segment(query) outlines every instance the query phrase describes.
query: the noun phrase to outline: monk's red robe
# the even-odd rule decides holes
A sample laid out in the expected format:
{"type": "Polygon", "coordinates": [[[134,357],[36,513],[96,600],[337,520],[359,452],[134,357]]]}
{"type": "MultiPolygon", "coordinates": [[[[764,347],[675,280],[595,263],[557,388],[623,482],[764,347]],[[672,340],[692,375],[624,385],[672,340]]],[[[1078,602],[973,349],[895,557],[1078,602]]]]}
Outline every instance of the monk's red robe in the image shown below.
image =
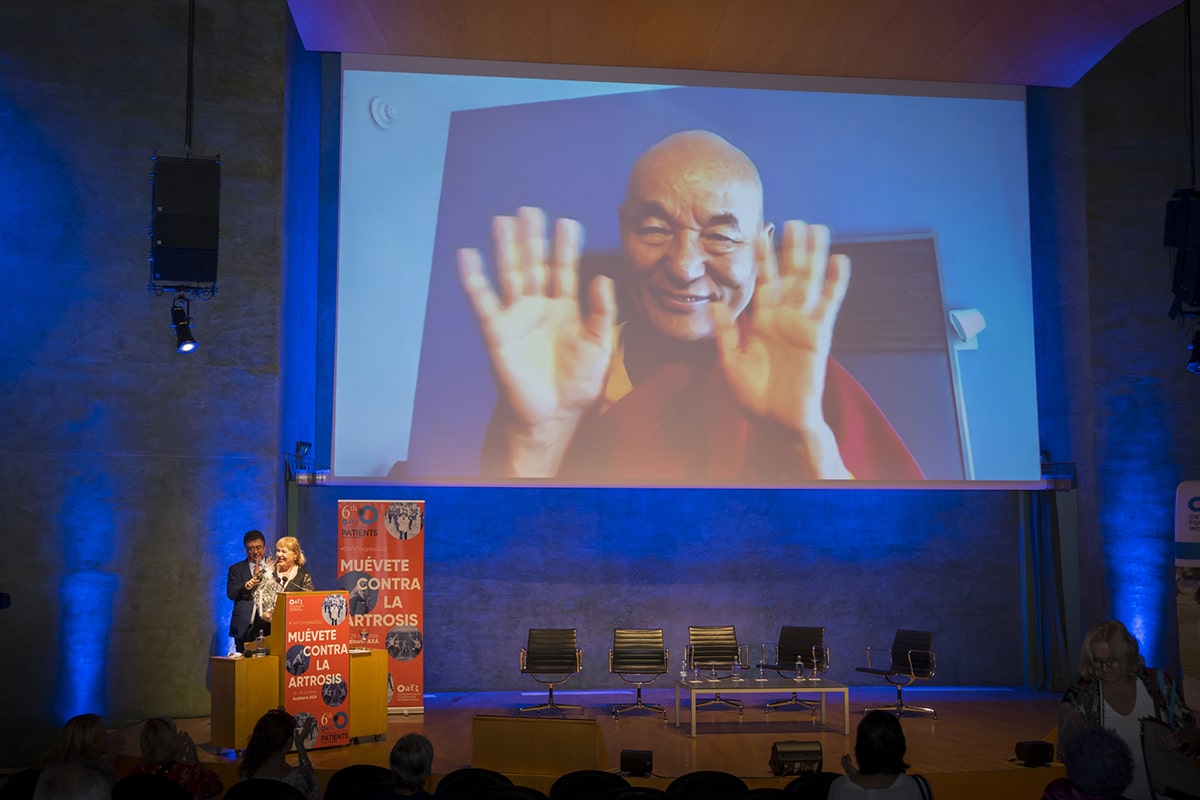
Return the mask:
{"type": "MultiPolygon", "coordinates": [[[[813,480],[804,474],[795,454],[783,445],[790,435],[747,416],[737,403],[715,358],[699,363],[669,363],[640,381],[608,408],[584,418],[558,472],[561,479],[604,484],[651,482],[786,485],[813,480]]],[[[833,431],[846,468],[859,480],[916,481],[924,479],[921,469],[888,420],[861,385],[835,360],[829,359],[823,405],[827,421],[833,431]]]]}

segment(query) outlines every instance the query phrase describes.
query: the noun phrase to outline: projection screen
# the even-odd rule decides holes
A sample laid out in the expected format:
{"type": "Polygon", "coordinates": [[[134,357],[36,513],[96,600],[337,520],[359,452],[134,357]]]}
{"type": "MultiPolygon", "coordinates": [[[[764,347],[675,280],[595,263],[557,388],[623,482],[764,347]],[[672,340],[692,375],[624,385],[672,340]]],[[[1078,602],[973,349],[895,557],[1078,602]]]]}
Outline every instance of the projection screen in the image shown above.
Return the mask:
{"type": "MultiPolygon", "coordinates": [[[[491,64],[348,55],[343,57],[336,345],[331,482],[399,484],[907,487],[1011,488],[1039,483],[1024,95],[1023,88],[491,64]],[[740,246],[753,248],[764,226],[774,230],[769,249],[779,253],[787,220],[829,227],[832,253],[847,256],[850,275],[824,360],[817,346],[824,387],[814,430],[832,432],[845,471],[815,469],[806,457],[817,454],[836,466],[826,439],[808,438],[746,398],[756,373],[729,366],[767,341],[774,365],[796,363],[768,326],[765,295],[753,293],[763,270],[762,251],[752,257],[756,274],[721,277],[723,255],[701,255],[708,277],[669,289],[669,312],[684,317],[731,294],[751,298],[743,311],[729,304],[737,333],[727,350],[702,337],[678,344],[656,326],[641,296],[679,278],[643,277],[633,251],[638,237],[669,235],[671,254],[693,245],[715,253],[710,229],[733,214],[671,206],[654,225],[621,221],[634,162],[656,144],[698,137],[741,153],[761,179],[761,225],[742,219],[740,246]],[[557,219],[577,220],[582,242],[570,300],[581,319],[593,319],[590,343],[607,350],[587,363],[594,377],[564,422],[513,423],[513,369],[561,377],[564,349],[534,349],[500,363],[485,344],[480,312],[468,299],[459,265],[463,248],[476,253],[499,305],[506,308],[536,284],[562,302],[558,269],[519,286],[497,274],[496,217],[516,217],[520,208],[538,208],[548,221],[546,260],[553,262],[557,219]],[[524,471],[505,459],[509,443],[520,437],[538,466],[524,471]],[[616,317],[606,316],[601,284],[611,281],[616,317]]],[[[802,326],[820,291],[808,290],[781,312],[802,326]]],[[[659,176],[678,200],[683,182],[717,173],[702,169],[689,177],[659,176]]]]}

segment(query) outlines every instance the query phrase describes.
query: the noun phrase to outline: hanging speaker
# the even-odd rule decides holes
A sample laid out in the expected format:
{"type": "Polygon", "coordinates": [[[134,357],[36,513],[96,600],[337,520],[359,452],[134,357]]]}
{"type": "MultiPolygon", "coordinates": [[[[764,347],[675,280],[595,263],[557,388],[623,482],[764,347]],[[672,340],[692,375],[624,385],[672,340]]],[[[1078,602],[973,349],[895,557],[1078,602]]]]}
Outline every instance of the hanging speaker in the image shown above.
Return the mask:
{"type": "Polygon", "coordinates": [[[215,286],[217,278],[219,230],[220,160],[157,156],[154,160],[152,183],[151,285],[156,288],[181,288],[204,289],[215,286]]]}
{"type": "Polygon", "coordinates": [[[1185,306],[1194,307],[1200,304],[1200,194],[1194,189],[1178,189],[1173,192],[1172,199],[1167,203],[1163,240],[1164,246],[1174,251],[1174,260],[1172,276],[1172,289],[1175,299],[1169,313],[1170,318],[1175,319],[1185,306]]]}

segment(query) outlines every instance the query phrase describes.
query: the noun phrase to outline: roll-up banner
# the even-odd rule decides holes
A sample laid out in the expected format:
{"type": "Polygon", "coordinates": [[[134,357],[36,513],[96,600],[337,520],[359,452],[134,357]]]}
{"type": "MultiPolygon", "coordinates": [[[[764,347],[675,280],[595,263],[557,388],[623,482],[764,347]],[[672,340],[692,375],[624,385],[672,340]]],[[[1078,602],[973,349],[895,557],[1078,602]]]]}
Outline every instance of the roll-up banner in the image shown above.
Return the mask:
{"type": "Polygon", "coordinates": [[[1188,480],[1177,486],[1175,508],[1175,543],[1176,593],[1183,692],[1190,704],[1196,703],[1200,697],[1200,480],[1188,480]]]}
{"type": "Polygon", "coordinates": [[[388,652],[388,710],[397,713],[423,713],[423,661],[424,501],[340,500],[338,507],[338,584],[349,595],[349,628],[351,648],[382,649],[388,652]]]}

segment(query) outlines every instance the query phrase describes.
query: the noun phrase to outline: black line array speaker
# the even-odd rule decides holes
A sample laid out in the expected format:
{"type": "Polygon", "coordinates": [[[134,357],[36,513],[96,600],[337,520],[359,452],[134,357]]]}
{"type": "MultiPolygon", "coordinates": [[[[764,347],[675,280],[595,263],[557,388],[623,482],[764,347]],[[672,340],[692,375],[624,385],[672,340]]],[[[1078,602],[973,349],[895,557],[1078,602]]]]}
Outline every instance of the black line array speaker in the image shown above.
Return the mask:
{"type": "Polygon", "coordinates": [[[1170,310],[1170,317],[1174,320],[1183,305],[1194,306],[1200,305],[1200,194],[1194,189],[1174,190],[1172,198],[1167,205],[1164,226],[1163,246],[1174,249],[1174,261],[1172,279],[1172,291],[1175,296],[1175,303],[1170,310]]]}
{"type": "Polygon", "coordinates": [[[774,776],[795,775],[811,772],[821,772],[823,768],[822,744],[818,741],[804,741],[788,740],[776,742],[772,745],[769,766],[774,776]]]}
{"type": "Polygon", "coordinates": [[[151,284],[156,287],[204,288],[214,286],[217,280],[219,228],[220,160],[157,156],[155,160],[152,185],[151,284]]]}

